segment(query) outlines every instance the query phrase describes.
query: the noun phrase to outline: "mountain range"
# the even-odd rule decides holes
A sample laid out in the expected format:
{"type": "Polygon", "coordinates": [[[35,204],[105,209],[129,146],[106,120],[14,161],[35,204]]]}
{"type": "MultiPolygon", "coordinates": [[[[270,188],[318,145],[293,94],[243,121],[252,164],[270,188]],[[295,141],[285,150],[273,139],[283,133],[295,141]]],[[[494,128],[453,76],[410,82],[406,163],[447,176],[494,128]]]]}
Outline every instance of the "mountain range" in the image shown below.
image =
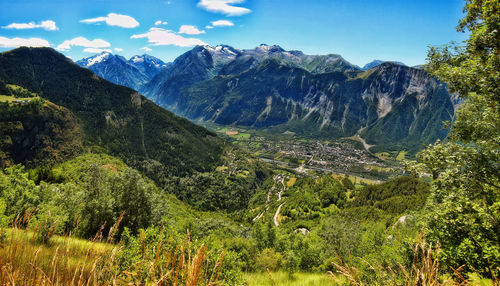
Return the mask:
{"type": "Polygon", "coordinates": [[[391,62],[399,65],[406,66],[404,63],[396,61],[389,61],[377,60],[373,60],[365,65],[360,69],[364,70],[368,70],[372,68],[376,67],[386,62],[391,62]]]}
{"type": "Polygon", "coordinates": [[[235,209],[246,205],[260,181],[266,178],[266,168],[254,159],[213,133],[156,105],[133,89],[106,81],[87,69],[81,68],[63,55],[50,48],[23,48],[0,53],[0,166],[4,167],[20,163],[30,168],[42,167],[60,163],[86,153],[104,153],[120,158],[128,165],[138,169],[164,189],[171,189],[178,196],[191,203],[207,209],[235,209]],[[210,200],[204,194],[210,189],[210,200]]]}
{"type": "MultiPolygon", "coordinates": [[[[180,56],[172,63],[157,73],[148,83],[142,85],[138,90],[159,105],[189,119],[222,124],[264,129],[274,132],[290,131],[306,136],[336,139],[353,136],[365,140],[371,151],[408,150],[413,154],[425,145],[445,137],[448,131],[442,128],[442,122],[452,120],[455,107],[454,98],[447,91],[446,86],[420,69],[409,67],[397,62],[374,61],[362,69],[348,62],[339,55],[307,55],[300,51],[287,51],[276,45],[271,46],[262,44],[254,49],[241,50],[226,45],[212,46],[198,46],[180,56]]],[[[112,61],[103,61],[103,65],[113,65],[112,61]]]]}
{"type": "Polygon", "coordinates": [[[158,58],[145,54],[140,56],[136,55],[127,60],[123,57],[119,55],[114,55],[108,52],[102,52],[102,53],[82,59],[76,62],[80,66],[92,70],[95,74],[116,84],[123,85],[133,89],[138,90],[149,81],[163,69],[169,65],[158,58]]]}

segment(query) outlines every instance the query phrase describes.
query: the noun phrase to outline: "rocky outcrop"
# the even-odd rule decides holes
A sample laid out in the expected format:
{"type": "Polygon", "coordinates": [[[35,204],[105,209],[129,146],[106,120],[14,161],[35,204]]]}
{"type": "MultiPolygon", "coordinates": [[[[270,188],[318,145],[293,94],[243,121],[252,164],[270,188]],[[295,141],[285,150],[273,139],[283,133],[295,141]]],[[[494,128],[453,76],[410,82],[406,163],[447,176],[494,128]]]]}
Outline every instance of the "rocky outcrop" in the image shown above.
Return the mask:
{"type": "Polygon", "coordinates": [[[287,51],[278,46],[262,45],[252,50],[239,50],[226,46],[199,46],[177,58],[172,65],[162,71],[142,89],[143,93],[158,104],[183,116],[195,120],[210,121],[225,125],[235,125],[275,129],[279,131],[289,131],[308,136],[334,138],[349,137],[357,134],[370,145],[375,145],[373,150],[408,149],[415,151],[439,138],[444,138],[448,132],[442,128],[442,121],[452,120],[456,103],[446,90],[445,85],[428,75],[424,70],[412,68],[393,62],[378,63],[371,69],[364,71],[346,61],[338,55],[328,55],[320,56],[306,55],[299,51],[287,51]]]}

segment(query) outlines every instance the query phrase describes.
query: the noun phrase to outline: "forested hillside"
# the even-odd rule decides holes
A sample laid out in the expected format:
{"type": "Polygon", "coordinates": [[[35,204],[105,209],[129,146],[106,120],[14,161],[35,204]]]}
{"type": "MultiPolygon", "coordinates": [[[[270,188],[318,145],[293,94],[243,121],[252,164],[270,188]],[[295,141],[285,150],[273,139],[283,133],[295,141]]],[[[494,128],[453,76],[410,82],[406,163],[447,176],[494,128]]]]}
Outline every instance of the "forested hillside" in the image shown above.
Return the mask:
{"type": "Polygon", "coordinates": [[[85,152],[103,152],[120,158],[130,165],[152,178],[160,187],[180,195],[187,190],[195,189],[191,193],[189,201],[194,203],[204,199],[195,195],[199,181],[195,179],[203,175],[208,180],[203,183],[204,187],[214,187],[214,197],[232,197],[238,202],[234,206],[226,199],[217,199],[218,203],[212,203],[205,208],[244,208],[256,187],[266,176],[266,169],[238,149],[225,142],[212,133],[159,107],[132,89],[110,83],[98,77],[90,71],[79,67],[64,56],[51,49],[45,48],[21,48],[0,54],[0,93],[9,94],[8,85],[14,84],[38,95],[43,102],[41,107],[29,102],[23,103],[7,101],[1,106],[5,117],[1,124],[7,135],[4,145],[4,165],[21,163],[35,167],[34,159],[48,163],[58,163],[85,152]],[[38,124],[44,124],[43,128],[31,127],[30,122],[38,124]],[[52,134],[31,134],[24,129],[52,134]],[[44,116],[49,110],[53,110],[51,116],[44,116]],[[30,109],[22,114],[18,109],[30,109]],[[19,149],[21,140],[25,147],[19,149]],[[57,153],[67,154],[60,156],[53,156],[57,153]],[[44,139],[42,140],[29,139],[33,137],[44,139]],[[64,133],[62,128],[70,128],[64,133]],[[58,118],[66,118],[66,122],[58,118]],[[240,176],[241,171],[246,175],[240,176]]]}

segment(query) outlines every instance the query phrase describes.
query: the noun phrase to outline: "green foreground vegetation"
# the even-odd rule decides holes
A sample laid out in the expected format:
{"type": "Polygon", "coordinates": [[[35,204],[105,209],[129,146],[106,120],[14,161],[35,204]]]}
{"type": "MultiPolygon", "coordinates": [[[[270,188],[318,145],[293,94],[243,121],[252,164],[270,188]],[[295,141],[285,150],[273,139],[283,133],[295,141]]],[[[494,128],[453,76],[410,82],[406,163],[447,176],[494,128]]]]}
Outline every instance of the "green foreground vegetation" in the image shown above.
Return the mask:
{"type": "Polygon", "coordinates": [[[247,281],[247,285],[252,286],[268,286],[279,285],[302,286],[322,286],[331,285],[334,281],[333,279],[322,273],[296,273],[292,274],[285,272],[263,272],[259,273],[248,273],[244,275],[245,280],[247,281]]]}

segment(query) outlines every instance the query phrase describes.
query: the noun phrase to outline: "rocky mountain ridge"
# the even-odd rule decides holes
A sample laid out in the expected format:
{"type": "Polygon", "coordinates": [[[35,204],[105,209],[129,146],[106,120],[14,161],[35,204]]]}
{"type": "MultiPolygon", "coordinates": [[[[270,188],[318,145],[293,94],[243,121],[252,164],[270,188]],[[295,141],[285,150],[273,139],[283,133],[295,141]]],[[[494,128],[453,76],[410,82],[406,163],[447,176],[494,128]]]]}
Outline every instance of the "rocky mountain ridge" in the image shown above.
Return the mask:
{"type": "Polygon", "coordinates": [[[76,62],[79,66],[90,69],[97,75],[116,84],[123,85],[133,89],[138,90],[162,70],[168,66],[168,64],[159,59],[149,55],[135,55],[128,60],[122,56],[118,55],[114,55],[108,52],[104,52],[93,56],[82,59],[76,62]]]}
{"type": "Polygon", "coordinates": [[[312,137],[339,138],[356,136],[365,140],[368,145],[377,145],[372,150],[410,149],[414,151],[421,149],[423,145],[446,136],[448,130],[442,129],[442,121],[453,120],[455,101],[447,91],[445,86],[422,70],[409,67],[396,62],[376,62],[369,70],[363,70],[337,55],[307,55],[299,51],[287,51],[278,46],[260,45],[254,49],[240,50],[224,45],[214,46],[198,46],[180,56],[140,89],[142,93],[161,106],[192,120],[208,121],[220,124],[269,129],[278,132],[290,131],[312,137]]]}

